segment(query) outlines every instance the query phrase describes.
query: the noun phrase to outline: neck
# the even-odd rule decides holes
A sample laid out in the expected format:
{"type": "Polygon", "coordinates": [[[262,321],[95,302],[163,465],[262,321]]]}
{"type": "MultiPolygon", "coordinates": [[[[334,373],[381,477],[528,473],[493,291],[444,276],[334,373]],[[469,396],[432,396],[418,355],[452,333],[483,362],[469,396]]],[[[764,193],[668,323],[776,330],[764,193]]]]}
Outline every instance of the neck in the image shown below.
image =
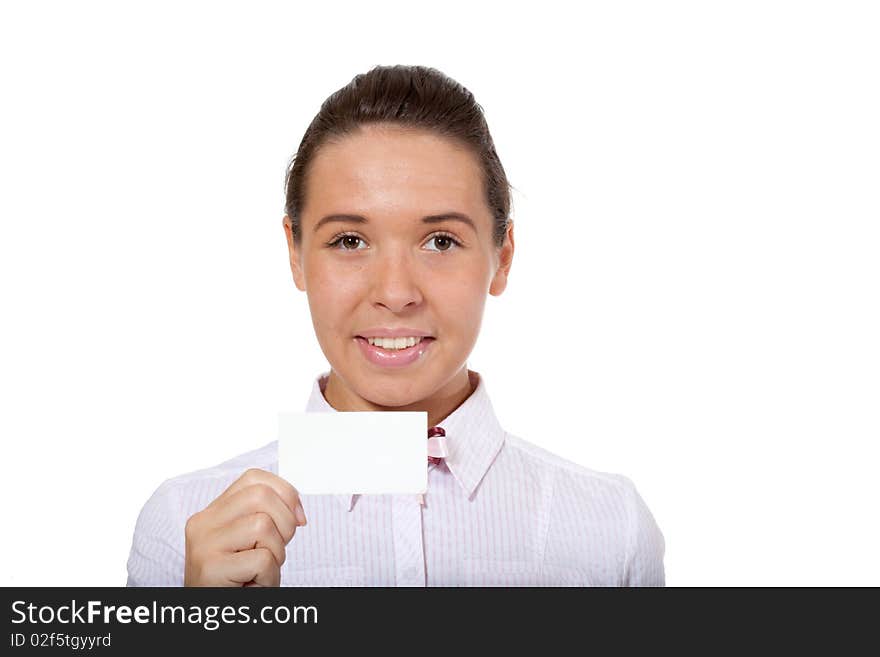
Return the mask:
{"type": "Polygon", "coordinates": [[[363,397],[346,386],[332,368],[322,391],[327,402],[337,411],[425,411],[428,415],[428,427],[437,426],[465,401],[475,391],[479,375],[465,367],[447,383],[427,398],[398,406],[390,406],[378,404],[363,397]]]}

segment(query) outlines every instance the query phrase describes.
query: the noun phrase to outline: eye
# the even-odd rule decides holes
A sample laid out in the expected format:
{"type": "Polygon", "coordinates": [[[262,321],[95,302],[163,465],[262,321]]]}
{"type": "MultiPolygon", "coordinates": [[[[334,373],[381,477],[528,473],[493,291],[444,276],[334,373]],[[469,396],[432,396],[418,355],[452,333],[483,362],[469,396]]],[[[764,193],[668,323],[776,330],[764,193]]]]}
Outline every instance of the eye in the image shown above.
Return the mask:
{"type": "Polygon", "coordinates": [[[439,248],[435,250],[441,252],[445,252],[451,250],[453,244],[457,247],[461,247],[461,242],[456,239],[451,235],[447,233],[435,233],[429,238],[428,243],[433,241],[439,248]]]}
{"type": "Polygon", "coordinates": [[[351,233],[342,233],[334,237],[331,241],[327,243],[327,247],[335,247],[339,244],[342,243],[342,248],[337,250],[346,250],[353,251],[358,250],[357,245],[358,241],[364,241],[357,234],[351,233]],[[350,247],[354,244],[354,248],[350,247]]]}

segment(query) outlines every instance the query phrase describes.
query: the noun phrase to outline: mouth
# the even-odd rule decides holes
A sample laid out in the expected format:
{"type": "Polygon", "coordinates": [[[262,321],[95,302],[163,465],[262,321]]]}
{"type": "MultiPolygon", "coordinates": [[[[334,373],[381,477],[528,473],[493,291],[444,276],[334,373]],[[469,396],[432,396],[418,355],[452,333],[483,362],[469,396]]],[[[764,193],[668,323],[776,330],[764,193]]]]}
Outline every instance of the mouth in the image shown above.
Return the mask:
{"type": "Polygon", "coordinates": [[[362,354],[368,362],[381,367],[403,367],[411,365],[422,359],[429,352],[429,348],[436,338],[418,336],[407,338],[366,338],[362,336],[355,337],[362,354]]]}

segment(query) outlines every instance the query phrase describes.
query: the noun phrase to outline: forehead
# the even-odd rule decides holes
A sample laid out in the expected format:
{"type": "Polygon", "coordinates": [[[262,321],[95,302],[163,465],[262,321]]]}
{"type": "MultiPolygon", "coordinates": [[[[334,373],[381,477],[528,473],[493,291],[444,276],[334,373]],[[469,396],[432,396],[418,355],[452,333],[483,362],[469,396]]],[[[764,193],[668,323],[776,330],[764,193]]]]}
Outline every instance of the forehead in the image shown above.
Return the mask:
{"type": "Polygon", "coordinates": [[[446,211],[459,211],[477,214],[486,209],[481,172],[475,155],[451,140],[426,132],[374,125],[362,128],[359,132],[323,146],[312,160],[307,177],[306,212],[357,212],[367,215],[383,215],[394,212],[410,216],[446,211]]]}

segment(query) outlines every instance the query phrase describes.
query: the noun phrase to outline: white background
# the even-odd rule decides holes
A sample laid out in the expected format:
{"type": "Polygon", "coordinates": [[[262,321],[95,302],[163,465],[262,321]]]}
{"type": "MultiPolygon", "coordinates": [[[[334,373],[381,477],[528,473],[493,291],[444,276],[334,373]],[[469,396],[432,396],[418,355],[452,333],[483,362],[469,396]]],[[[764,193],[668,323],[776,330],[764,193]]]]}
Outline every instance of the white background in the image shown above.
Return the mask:
{"type": "Polygon", "coordinates": [[[0,10],[0,309],[0,409],[2,529],[0,585],[123,585],[135,516],[163,479],[218,463],[275,439],[278,411],[302,410],[315,376],[327,366],[313,333],[306,298],[292,283],[281,222],[284,169],[323,98],[378,63],[434,66],[469,87],[481,103],[515,193],[516,253],[508,291],[489,299],[481,337],[468,365],[484,374],[498,415],[507,430],[592,469],[623,473],[632,478],[666,536],[669,585],[879,585],[880,294],[880,25],[876,4],[848,2],[537,3],[536,7],[448,1],[441,3],[217,3],[5,2],[0,10]]]}

